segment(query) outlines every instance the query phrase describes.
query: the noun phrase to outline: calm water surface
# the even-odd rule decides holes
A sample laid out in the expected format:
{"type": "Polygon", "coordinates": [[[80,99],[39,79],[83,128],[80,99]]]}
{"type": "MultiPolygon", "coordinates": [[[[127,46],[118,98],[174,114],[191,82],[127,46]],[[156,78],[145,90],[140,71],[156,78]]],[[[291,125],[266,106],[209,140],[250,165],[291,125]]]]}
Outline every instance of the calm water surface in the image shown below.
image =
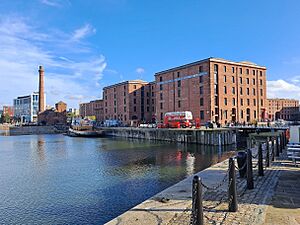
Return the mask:
{"type": "Polygon", "coordinates": [[[211,149],[194,145],[173,144],[162,142],[153,142],[138,140],[132,140],[100,138],[96,139],[74,138],[61,135],[32,135],[30,136],[0,136],[0,224],[102,224],[110,220],[146,199],[188,176],[227,158],[230,153],[220,149],[211,149]]]}

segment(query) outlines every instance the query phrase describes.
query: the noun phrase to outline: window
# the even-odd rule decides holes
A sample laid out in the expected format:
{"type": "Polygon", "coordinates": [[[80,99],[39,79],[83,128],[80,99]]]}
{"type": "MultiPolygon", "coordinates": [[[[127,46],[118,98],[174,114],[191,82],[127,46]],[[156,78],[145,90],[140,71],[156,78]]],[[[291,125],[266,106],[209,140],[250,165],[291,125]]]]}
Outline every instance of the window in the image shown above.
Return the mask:
{"type": "Polygon", "coordinates": [[[218,97],[216,95],[214,99],[215,100],[214,103],[216,105],[218,105],[218,97]]]}
{"type": "Polygon", "coordinates": [[[163,103],[160,103],[160,109],[163,109],[163,103]]]}
{"type": "Polygon", "coordinates": [[[227,110],[224,111],[225,119],[227,119],[227,110]]]}
{"type": "Polygon", "coordinates": [[[249,69],[246,69],[246,74],[249,75],[249,69]]]}
{"type": "Polygon", "coordinates": [[[203,76],[200,76],[199,78],[199,82],[202,83],[203,83],[203,76]]]}
{"type": "Polygon", "coordinates": [[[161,120],[163,120],[163,113],[160,114],[161,120]]]}
{"type": "Polygon", "coordinates": [[[124,108],[124,112],[126,112],[126,105],[124,108]]]}
{"type": "Polygon", "coordinates": [[[232,73],[235,73],[235,67],[232,67],[232,73]]]}
{"type": "Polygon", "coordinates": [[[250,103],[250,99],[247,99],[247,104],[249,107],[250,103]]]}
{"type": "Polygon", "coordinates": [[[252,83],[253,83],[254,86],[255,84],[255,80],[254,78],[252,83]]]}
{"type": "Polygon", "coordinates": [[[136,96],[136,91],[133,92],[134,96],[136,96]]]}
{"type": "Polygon", "coordinates": [[[126,90],[126,86],[125,85],[123,86],[124,90],[126,90]]]}
{"type": "Polygon", "coordinates": [[[203,93],[203,86],[201,86],[200,89],[200,95],[204,94],[203,93]]]}
{"type": "Polygon", "coordinates": [[[218,72],[218,65],[216,64],[214,64],[214,72],[218,72]]]}
{"type": "Polygon", "coordinates": [[[241,76],[240,78],[240,84],[242,84],[243,83],[242,78],[241,76]]]}
{"type": "Polygon", "coordinates": [[[243,90],[241,86],[240,89],[240,95],[243,95],[243,90]]]}
{"type": "Polygon", "coordinates": [[[178,90],[178,94],[177,92],[179,98],[180,96],[181,98],[181,90],[178,90]]]}
{"type": "Polygon", "coordinates": [[[241,97],[240,102],[241,106],[243,106],[243,99],[241,97]]]}
{"type": "Polygon", "coordinates": [[[202,109],[200,112],[200,119],[203,120],[204,120],[204,111],[202,109]]]}
{"type": "Polygon", "coordinates": [[[163,90],[163,86],[164,85],[160,84],[160,90],[163,90]]]}
{"type": "Polygon", "coordinates": [[[236,77],[232,76],[232,82],[235,83],[235,78],[236,77]]]}
{"type": "Polygon", "coordinates": [[[147,108],[147,112],[149,112],[150,111],[148,106],[147,108]]]}
{"type": "Polygon", "coordinates": [[[256,110],[254,110],[254,118],[256,118],[256,110]]]}
{"type": "Polygon", "coordinates": [[[136,104],[136,99],[134,99],[134,104],[136,104]]]}
{"type": "Polygon", "coordinates": [[[136,106],[134,106],[134,112],[136,112],[136,106]]]}
{"type": "Polygon", "coordinates": [[[250,92],[249,88],[245,89],[247,90],[247,95],[251,94],[250,93],[250,92]]]}
{"type": "Polygon", "coordinates": [[[262,76],[262,71],[260,71],[260,76],[262,76]]]}
{"type": "Polygon", "coordinates": [[[252,74],[255,75],[255,70],[254,71],[253,69],[252,74]]]}
{"type": "Polygon", "coordinates": [[[227,105],[227,98],[224,98],[224,105],[227,105]]]}
{"type": "Polygon", "coordinates": [[[249,86],[249,78],[246,78],[246,82],[249,86]]]}
{"type": "Polygon", "coordinates": [[[261,106],[263,106],[263,99],[261,99],[261,106]]]}
{"type": "Polygon", "coordinates": [[[263,96],[263,89],[260,89],[260,95],[263,96]]]}
{"type": "Polygon", "coordinates": [[[160,93],[160,100],[163,100],[163,93],[160,93]]]}
{"type": "Polygon", "coordinates": [[[240,114],[242,119],[243,119],[243,111],[242,109],[240,114]]]}
{"type": "Polygon", "coordinates": [[[225,73],[227,69],[225,65],[224,67],[224,71],[225,73]]]}
{"type": "Polygon", "coordinates": [[[162,82],[162,76],[158,79],[160,79],[160,82],[162,82]]]}
{"type": "Polygon", "coordinates": [[[233,106],[235,106],[235,102],[236,104],[235,99],[236,98],[233,98],[232,101],[233,106]]]}
{"type": "Polygon", "coordinates": [[[261,78],[260,81],[260,85],[264,84],[263,83],[261,78]]]}
{"type": "Polygon", "coordinates": [[[242,74],[242,68],[240,68],[239,71],[240,74],[242,74]]]}
{"type": "Polygon", "coordinates": [[[181,101],[179,99],[178,104],[178,108],[182,107],[181,106],[181,101]]]}
{"type": "Polygon", "coordinates": [[[179,79],[180,75],[180,72],[177,72],[177,76],[179,79]]]}
{"type": "Polygon", "coordinates": [[[253,99],[253,105],[256,106],[256,99],[253,99]]]}
{"type": "Polygon", "coordinates": [[[226,84],[226,75],[224,75],[224,81],[226,84]]]}
{"type": "Polygon", "coordinates": [[[203,98],[200,98],[200,106],[203,106],[204,103],[203,98]]]}
{"type": "Polygon", "coordinates": [[[253,89],[253,95],[255,96],[256,95],[256,91],[254,87],[253,89]]]}
{"type": "Polygon", "coordinates": [[[203,71],[203,66],[199,66],[199,73],[202,73],[203,71]]]}
{"type": "Polygon", "coordinates": [[[235,87],[232,87],[232,94],[235,94],[235,87]]]}
{"type": "Polygon", "coordinates": [[[126,104],[126,99],[124,97],[124,104],[126,104]]]}
{"type": "Polygon", "coordinates": [[[181,80],[178,80],[177,85],[179,89],[181,86],[181,80]]]}
{"type": "Polygon", "coordinates": [[[227,94],[227,88],[228,87],[224,86],[224,94],[227,94]]]}
{"type": "Polygon", "coordinates": [[[138,88],[136,87],[138,86],[134,85],[134,89],[138,88]]]}

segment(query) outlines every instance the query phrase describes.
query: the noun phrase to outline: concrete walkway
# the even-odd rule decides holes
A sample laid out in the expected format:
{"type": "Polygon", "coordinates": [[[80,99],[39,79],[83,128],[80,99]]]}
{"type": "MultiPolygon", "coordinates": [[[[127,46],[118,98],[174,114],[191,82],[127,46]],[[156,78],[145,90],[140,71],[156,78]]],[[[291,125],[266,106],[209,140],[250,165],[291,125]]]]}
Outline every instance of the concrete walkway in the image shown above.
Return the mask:
{"type": "MultiPolygon", "coordinates": [[[[300,224],[300,167],[294,167],[291,162],[283,160],[278,160],[265,170],[265,175],[261,177],[257,176],[257,166],[254,170],[254,182],[255,188],[252,190],[245,189],[246,185],[246,180],[241,178],[237,178],[238,202],[238,212],[232,213],[228,212],[227,188],[228,184],[226,176],[228,165],[228,161],[216,165],[197,174],[207,186],[212,187],[218,184],[223,183],[217,190],[208,190],[204,189],[203,194],[204,215],[205,219],[204,224],[222,224],[226,225],[237,224],[249,225],[256,224],[279,225],[293,225],[300,224]]],[[[154,224],[190,224],[191,210],[192,203],[191,198],[191,189],[192,177],[188,178],[135,207],[117,218],[109,222],[110,225],[119,224],[145,224],[149,225],[154,224]]],[[[257,164],[254,159],[253,165],[257,164]]]]}

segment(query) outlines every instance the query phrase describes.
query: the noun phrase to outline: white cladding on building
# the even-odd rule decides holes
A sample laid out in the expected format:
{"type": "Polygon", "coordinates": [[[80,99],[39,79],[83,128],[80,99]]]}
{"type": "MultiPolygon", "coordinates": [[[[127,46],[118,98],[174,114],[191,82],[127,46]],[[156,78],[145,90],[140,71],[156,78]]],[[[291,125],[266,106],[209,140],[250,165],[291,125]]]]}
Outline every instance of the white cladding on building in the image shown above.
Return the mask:
{"type": "Polygon", "coordinates": [[[25,96],[20,96],[15,99],[14,99],[13,103],[14,107],[14,116],[18,119],[20,119],[21,123],[25,123],[36,122],[39,108],[39,93],[37,92],[33,92],[32,94],[25,96]]]}

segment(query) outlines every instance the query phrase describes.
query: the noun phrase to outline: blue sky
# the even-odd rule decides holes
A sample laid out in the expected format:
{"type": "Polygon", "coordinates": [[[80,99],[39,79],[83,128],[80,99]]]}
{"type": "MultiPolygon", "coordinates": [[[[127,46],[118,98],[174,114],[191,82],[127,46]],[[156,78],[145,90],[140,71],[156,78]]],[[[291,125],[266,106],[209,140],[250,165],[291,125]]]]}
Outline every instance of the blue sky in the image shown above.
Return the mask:
{"type": "Polygon", "coordinates": [[[11,104],[14,97],[27,94],[37,90],[37,73],[38,65],[45,65],[47,104],[51,105],[60,100],[67,102],[70,107],[78,107],[78,103],[101,97],[102,87],[125,80],[136,79],[153,80],[155,72],[212,56],[237,61],[248,60],[267,67],[268,97],[289,97],[300,99],[300,33],[299,22],[300,2],[296,0],[283,1],[275,0],[254,0],[250,1],[224,0],[207,1],[197,0],[156,0],[149,1],[129,0],[0,0],[0,105],[11,104]]]}

